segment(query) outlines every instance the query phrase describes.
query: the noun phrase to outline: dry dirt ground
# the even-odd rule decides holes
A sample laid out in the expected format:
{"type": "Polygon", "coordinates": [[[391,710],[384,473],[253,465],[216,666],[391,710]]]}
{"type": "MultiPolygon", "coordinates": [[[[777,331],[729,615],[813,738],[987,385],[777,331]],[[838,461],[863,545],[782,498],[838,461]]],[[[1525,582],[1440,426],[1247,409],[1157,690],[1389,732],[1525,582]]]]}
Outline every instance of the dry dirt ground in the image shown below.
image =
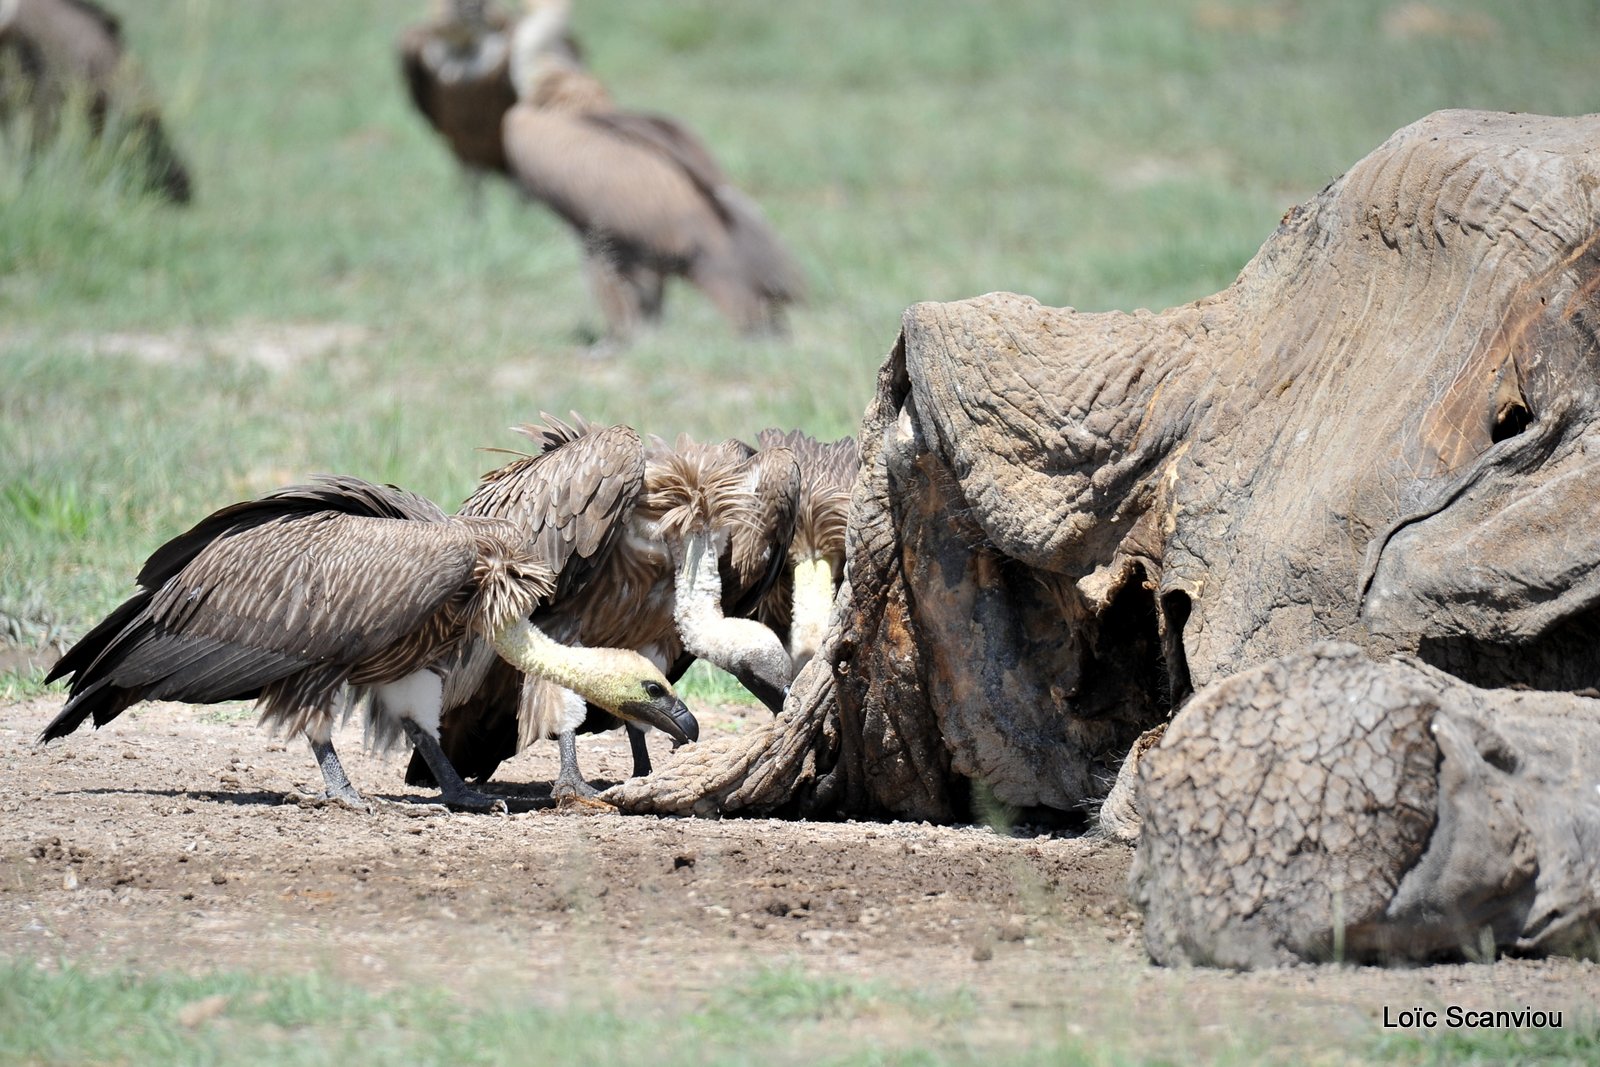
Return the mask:
{"type": "MultiPolygon", "coordinates": [[[[1592,1012],[1600,986],[1600,967],[1579,960],[1519,961],[1412,969],[1302,967],[1244,975],[1151,967],[1140,950],[1140,920],[1124,899],[1129,850],[1089,839],[933,825],[640,818],[549,804],[555,746],[545,743],[502,767],[496,787],[512,804],[508,817],[441,813],[403,783],[403,758],[366,755],[354,724],[336,738],[356,786],[385,801],[374,814],[285,804],[285,795],[318,784],[306,747],[265,735],[244,706],[142,705],[107,728],[41,747],[33,741],[62,700],[53,694],[0,709],[0,958],[159,970],[324,971],[380,991],[401,982],[509,992],[557,1005],[609,998],[689,1006],[764,966],[858,979],[962,1002],[961,1040],[1022,1041],[1053,1034],[1180,1056],[1230,1050],[1335,1062],[1379,1033],[1383,1008],[1460,1005],[1592,1012]]],[[[629,768],[626,740],[619,734],[579,740],[589,778],[615,780],[629,768]]],[[[703,710],[704,731],[734,730],[761,709],[703,710]]]]}

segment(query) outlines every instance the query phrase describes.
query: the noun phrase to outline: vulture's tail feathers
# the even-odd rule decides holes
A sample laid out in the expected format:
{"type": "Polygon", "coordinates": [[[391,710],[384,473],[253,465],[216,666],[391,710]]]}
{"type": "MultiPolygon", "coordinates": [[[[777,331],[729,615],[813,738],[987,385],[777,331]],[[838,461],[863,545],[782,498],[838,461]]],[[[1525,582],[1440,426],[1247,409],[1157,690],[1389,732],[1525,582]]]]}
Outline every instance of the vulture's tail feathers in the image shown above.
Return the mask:
{"type": "Polygon", "coordinates": [[[755,201],[733,186],[724,184],[716,190],[716,196],[727,217],[729,230],[743,276],[757,292],[774,303],[796,303],[805,300],[806,284],[803,272],[771,226],[755,201]]]}
{"type": "Polygon", "coordinates": [[[552,451],[601,429],[576,411],[569,412],[570,423],[546,412],[540,411],[540,423],[523,424],[513,427],[514,431],[528,438],[538,446],[541,454],[552,451]]]}
{"type": "Polygon", "coordinates": [[[75,692],[61,711],[42,731],[39,740],[44,743],[70,734],[92,716],[97,727],[114,719],[121,711],[142,699],[140,693],[113,686],[107,678],[75,692]]]}
{"type": "Polygon", "coordinates": [[[77,675],[80,682],[87,671],[149,602],[152,591],[145,588],[117,608],[76,643],[56,662],[46,676],[45,682],[53,682],[70,674],[77,675]]]}

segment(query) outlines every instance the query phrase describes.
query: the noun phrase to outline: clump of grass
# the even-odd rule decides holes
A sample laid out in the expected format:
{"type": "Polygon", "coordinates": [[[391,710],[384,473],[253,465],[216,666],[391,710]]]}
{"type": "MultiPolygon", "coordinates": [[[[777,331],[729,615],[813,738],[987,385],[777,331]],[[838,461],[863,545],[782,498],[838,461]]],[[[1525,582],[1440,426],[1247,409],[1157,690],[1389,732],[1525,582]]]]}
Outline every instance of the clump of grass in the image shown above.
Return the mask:
{"type": "Polygon", "coordinates": [[[987,782],[974,779],[971,786],[971,806],[973,819],[1001,835],[1009,835],[1017,825],[1020,809],[999,799],[987,782]]]}
{"type": "Polygon", "coordinates": [[[761,967],[715,1000],[711,1012],[745,1020],[813,1021],[846,1020],[897,1009],[938,1017],[949,1023],[971,1016],[975,1010],[972,999],[963,989],[950,993],[931,993],[914,988],[900,988],[881,981],[829,975],[810,975],[796,965],[761,967]]]}
{"type": "Polygon", "coordinates": [[[675,686],[679,696],[687,702],[711,705],[754,704],[759,702],[733,676],[704,661],[696,660],[675,686]]]}
{"type": "Polygon", "coordinates": [[[120,296],[126,287],[127,272],[157,269],[174,251],[159,220],[167,213],[146,189],[137,136],[129,133],[125,119],[114,112],[98,134],[91,130],[86,99],[73,93],[62,107],[50,135],[36,138],[33,120],[25,107],[14,105],[9,119],[0,126],[0,235],[0,276],[12,298],[24,297],[47,304],[81,294],[105,298],[120,296]]]}
{"type": "Polygon", "coordinates": [[[42,694],[51,688],[44,681],[46,672],[40,668],[26,667],[0,669],[0,701],[8,702],[29,699],[42,694]]]}
{"type": "Polygon", "coordinates": [[[0,505],[13,520],[39,534],[51,537],[80,538],[86,537],[105,516],[104,499],[89,496],[79,483],[11,483],[0,487],[0,505]]]}

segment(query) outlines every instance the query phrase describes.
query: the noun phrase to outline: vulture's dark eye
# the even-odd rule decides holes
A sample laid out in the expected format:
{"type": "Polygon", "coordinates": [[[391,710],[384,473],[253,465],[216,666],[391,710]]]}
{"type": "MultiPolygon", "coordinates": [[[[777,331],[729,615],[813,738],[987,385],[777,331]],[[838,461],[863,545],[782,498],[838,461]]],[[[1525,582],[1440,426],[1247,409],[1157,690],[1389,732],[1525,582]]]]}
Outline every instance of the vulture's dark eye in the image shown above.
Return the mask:
{"type": "Polygon", "coordinates": [[[648,681],[644,683],[644,689],[646,696],[650,699],[654,700],[662,698],[666,694],[666,690],[659,684],[653,681],[648,681]]]}

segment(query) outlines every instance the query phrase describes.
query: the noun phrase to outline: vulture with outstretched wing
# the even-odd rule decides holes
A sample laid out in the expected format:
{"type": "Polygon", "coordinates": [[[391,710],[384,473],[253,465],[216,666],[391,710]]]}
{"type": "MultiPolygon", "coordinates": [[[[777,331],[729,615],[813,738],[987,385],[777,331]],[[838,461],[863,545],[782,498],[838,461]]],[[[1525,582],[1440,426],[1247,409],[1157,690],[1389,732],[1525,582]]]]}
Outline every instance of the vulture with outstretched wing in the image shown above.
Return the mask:
{"type": "MultiPolygon", "coordinates": [[[[222,509],[155,551],[138,577],[139,591],[68,651],[48,677],[72,677],[68,703],[42,733],[43,741],[65,736],[90,718],[99,727],[141,700],[164,699],[201,703],[258,698],[264,724],[306,736],[324,775],[327,799],[361,805],[333,750],[331,734],[342,689],[367,699],[369,720],[380,743],[409,736],[451,805],[483,810],[495,801],[466,787],[438,746],[444,672],[465,640],[480,641],[524,670],[573,689],[617,717],[663,728],[680,740],[693,740],[698,728],[658,667],[633,651],[611,648],[572,648],[530,627],[526,618],[582,584],[583,574],[565,574],[550,543],[503,519],[445,515],[435,504],[407,492],[350,478],[331,478],[222,509]]],[[[544,452],[521,476],[527,492],[569,501],[585,521],[578,536],[586,547],[614,537],[642,487],[643,451],[638,435],[626,427],[612,427],[544,452]]]]}
{"type": "MultiPolygon", "coordinates": [[[[793,675],[789,657],[771,629],[746,617],[781,574],[801,479],[793,456],[780,448],[761,453],[733,442],[707,446],[682,437],[672,447],[657,440],[648,452],[643,493],[618,541],[578,594],[557,599],[533,617],[534,625],[563,643],[634,648],[676,680],[695,658],[703,658],[729,672],[776,712],[793,675]]],[[[540,738],[555,737],[560,745],[561,768],[552,793],[562,797],[594,794],[577,769],[575,734],[619,725],[592,702],[543,678],[520,679],[509,665],[478,655],[481,668],[463,672],[469,684],[452,684],[440,741],[461,774],[486,781],[501,762],[540,738]]],[[[457,513],[506,518],[542,538],[559,522],[560,503],[522,492],[514,463],[485,482],[457,513]]],[[[591,431],[577,417],[573,426],[554,421],[521,430],[546,447],[591,431]]],[[[650,772],[642,730],[630,729],[635,775],[650,772]]],[[[428,766],[414,757],[407,777],[414,785],[428,782],[428,766]]]]}
{"type": "Polygon", "coordinates": [[[511,70],[519,101],[505,116],[502,138],[510,173],[526,195],[546,205],[572,227],[583,244],[586,270],[613,340],[625,340],[638,326],[659,319],[666,276],[681,275],[702,290],[737,329],[748,334],[782,330],[784,306],[804,296],[802,273],[755,203],[732,184],[700,139],[672,118],[620,110],[574,50],[568,30],[569,0],[528,0],[528,11],[512,33],[511,70]]]}

